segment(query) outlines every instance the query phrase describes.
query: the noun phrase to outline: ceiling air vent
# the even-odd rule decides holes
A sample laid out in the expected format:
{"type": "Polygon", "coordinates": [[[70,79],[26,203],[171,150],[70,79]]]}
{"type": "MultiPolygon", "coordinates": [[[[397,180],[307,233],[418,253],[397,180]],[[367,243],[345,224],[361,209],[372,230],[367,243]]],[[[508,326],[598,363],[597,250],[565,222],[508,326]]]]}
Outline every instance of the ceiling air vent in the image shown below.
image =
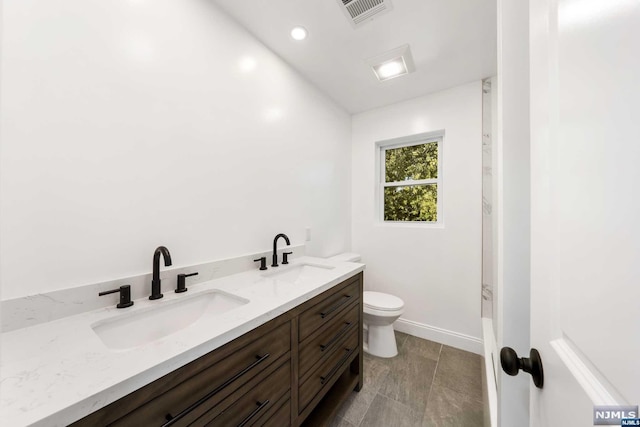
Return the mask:
{"type": "Polygon", "coordinates": [[[380,15],[392,10],[393,7],[390,0],[337,0],[346,17],[354,28],[356,28],[365,23],[372,20],[380,15]]]}

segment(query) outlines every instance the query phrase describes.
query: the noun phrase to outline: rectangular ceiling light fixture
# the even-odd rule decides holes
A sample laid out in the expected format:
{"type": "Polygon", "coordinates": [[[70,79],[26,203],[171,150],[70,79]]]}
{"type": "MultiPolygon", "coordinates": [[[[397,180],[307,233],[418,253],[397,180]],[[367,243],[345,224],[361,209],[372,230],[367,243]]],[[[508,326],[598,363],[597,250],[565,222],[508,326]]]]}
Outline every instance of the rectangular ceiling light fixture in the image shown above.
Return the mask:
{"type": "Polygon", "coordinates": [[[366,60],[365,60],[372,68],[375,75],[379,81],[386,81],[415,71],[415,67],[409,45],[407,44],[366,60]]]}

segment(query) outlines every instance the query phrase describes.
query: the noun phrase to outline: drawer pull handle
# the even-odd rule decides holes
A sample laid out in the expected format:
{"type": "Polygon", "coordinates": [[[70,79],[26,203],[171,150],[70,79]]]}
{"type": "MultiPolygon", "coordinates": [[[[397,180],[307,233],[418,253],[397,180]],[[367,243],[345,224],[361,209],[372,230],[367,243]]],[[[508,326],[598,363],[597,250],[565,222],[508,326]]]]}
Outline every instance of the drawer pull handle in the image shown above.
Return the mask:
{"type": "Polygon", "coordinates": [[[174,417],[169,414],[165,417],[169,420],[161,427],[167,427],[172,425],[192,411],[229,385],[243,375],[261,363],[271,355],[267,353],[263,356],[256,356],[257,360],[252,363],[229,379],[212,391],[194,403],[174,417]]]}
{"type": "Polygon", "coordinates": [[[269,400],[265,400],[263,403],[257,402],[255,403],[259,406],[255,410],[244,419],[238,426],[238,427],[242,427],[244,426],[255,416],[264,408],[269,404],[269,400]]]}
{"type": "Polygon", "coordinates": [[[324,385],[326,381],[332,377],[343,363],[347,360],[350,355],[352,349],[346,348],[345,349],[346,354],[340,360],[332,369],[326,376],[322,376],[320,377],[321,381],[321,385],[322,383],[324,385]]]}
{"type": "Polygon", "coordinates": [[[344,298],[336,304],[324,312],[321,312],[320,315],[323,319],[330,314],[336,310],[349,301],[352,297],[351,295],[344,295],[344,298]]]}
{"type": "Polygon", "coordinates": [[[320,344],[321,351],[326,351],[324,350],[330,347],[330,346],[342,336],[344,335],[351,325],[351,322],[345,322],[343,327],[330,341],[325,344],[320,344]]]}

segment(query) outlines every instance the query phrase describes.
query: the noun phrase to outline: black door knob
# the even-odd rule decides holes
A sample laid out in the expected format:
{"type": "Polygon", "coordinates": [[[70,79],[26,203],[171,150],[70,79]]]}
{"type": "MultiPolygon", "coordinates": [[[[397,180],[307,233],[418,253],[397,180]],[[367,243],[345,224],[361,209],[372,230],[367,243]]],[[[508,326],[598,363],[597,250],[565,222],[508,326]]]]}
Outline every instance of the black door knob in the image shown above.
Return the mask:
{"type": "Polygon", "coordinates": [[[538,388],[543,388],[544,378],[542,361],[539,353],[534,347],[530,351],[529,358],[519,358],[515,350],[509,347],[503,347],[500,352],[500,357],[502,369],[509,375],[514,376],[518,374],[520,370],[531,374],[534,384],[538,388]]]}

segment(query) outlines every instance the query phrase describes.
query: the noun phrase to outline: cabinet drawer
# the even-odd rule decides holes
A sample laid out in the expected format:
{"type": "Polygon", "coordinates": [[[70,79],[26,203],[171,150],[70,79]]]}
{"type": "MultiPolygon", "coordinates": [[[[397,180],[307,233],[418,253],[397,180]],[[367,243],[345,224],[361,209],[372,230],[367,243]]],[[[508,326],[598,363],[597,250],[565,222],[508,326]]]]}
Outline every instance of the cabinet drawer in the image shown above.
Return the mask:
{"type": "Polygon", "coordinates": [[[358,331],[355,329],[342,339],[339,343],[330,353],[326,360],[318,366],[302,384],[299,389],[299,413],[301,413],[316,395],[322,390],[324,386],[329,384],[332,379],[340,375],[342,371],[341,367],[353,354],[358,348],[358,331]]]}
{"type": "Polygon", "coordinates": [[[257,424],[263,427],[289,427],[291,424],[291,410],[290,393],[285,394],[285,401],[281,404],[280,408],[276,410],[274,414],[264,421],[260,420],[257,424]]]}
{"type": "Polygon", "coordinates": [[[162,425],[168,421],[178,425],[178,421],[187,414],[191,417],[196,413],[201,413],[220,402],[249,380],[272,365],[276,360],[290,350],[290,322],[287,322],[232,354],[207,368],[156,398],[131,412],[113,424],[117,426],[162,425]]]}
{"type": "Polygon", "coordinates": [[[232,426],[247,427],[257,424],[257,420],[269,418],[278,411],[278,401],[289,392],[291,368],[291,363],[288,359],[267,378],[248,387],[246,387],[231,395],[217,406],[206,413],[193,424],[197,426],[218,427],[228,427],[232,426]]]}
{"type": "Polygon", "coordinates": [[[346,310],[342,311],[316,333],[312,335],[299,346],[299,377],[301,378],[320,360],[324,357],[327,357],[343,337],[359,326],[360,307],[357,300],[349,304],[346,310]]]}
{"type": "Polygon", "coordinates": [[[330,295],[320,302],[303,312],[299,318],[299,341],[301,342],[315,331],[336,317],[345,308],[352,302],[359,300],[359,290],[360,284],[358,276],[353,281],[338,291],[330,295]]]}

